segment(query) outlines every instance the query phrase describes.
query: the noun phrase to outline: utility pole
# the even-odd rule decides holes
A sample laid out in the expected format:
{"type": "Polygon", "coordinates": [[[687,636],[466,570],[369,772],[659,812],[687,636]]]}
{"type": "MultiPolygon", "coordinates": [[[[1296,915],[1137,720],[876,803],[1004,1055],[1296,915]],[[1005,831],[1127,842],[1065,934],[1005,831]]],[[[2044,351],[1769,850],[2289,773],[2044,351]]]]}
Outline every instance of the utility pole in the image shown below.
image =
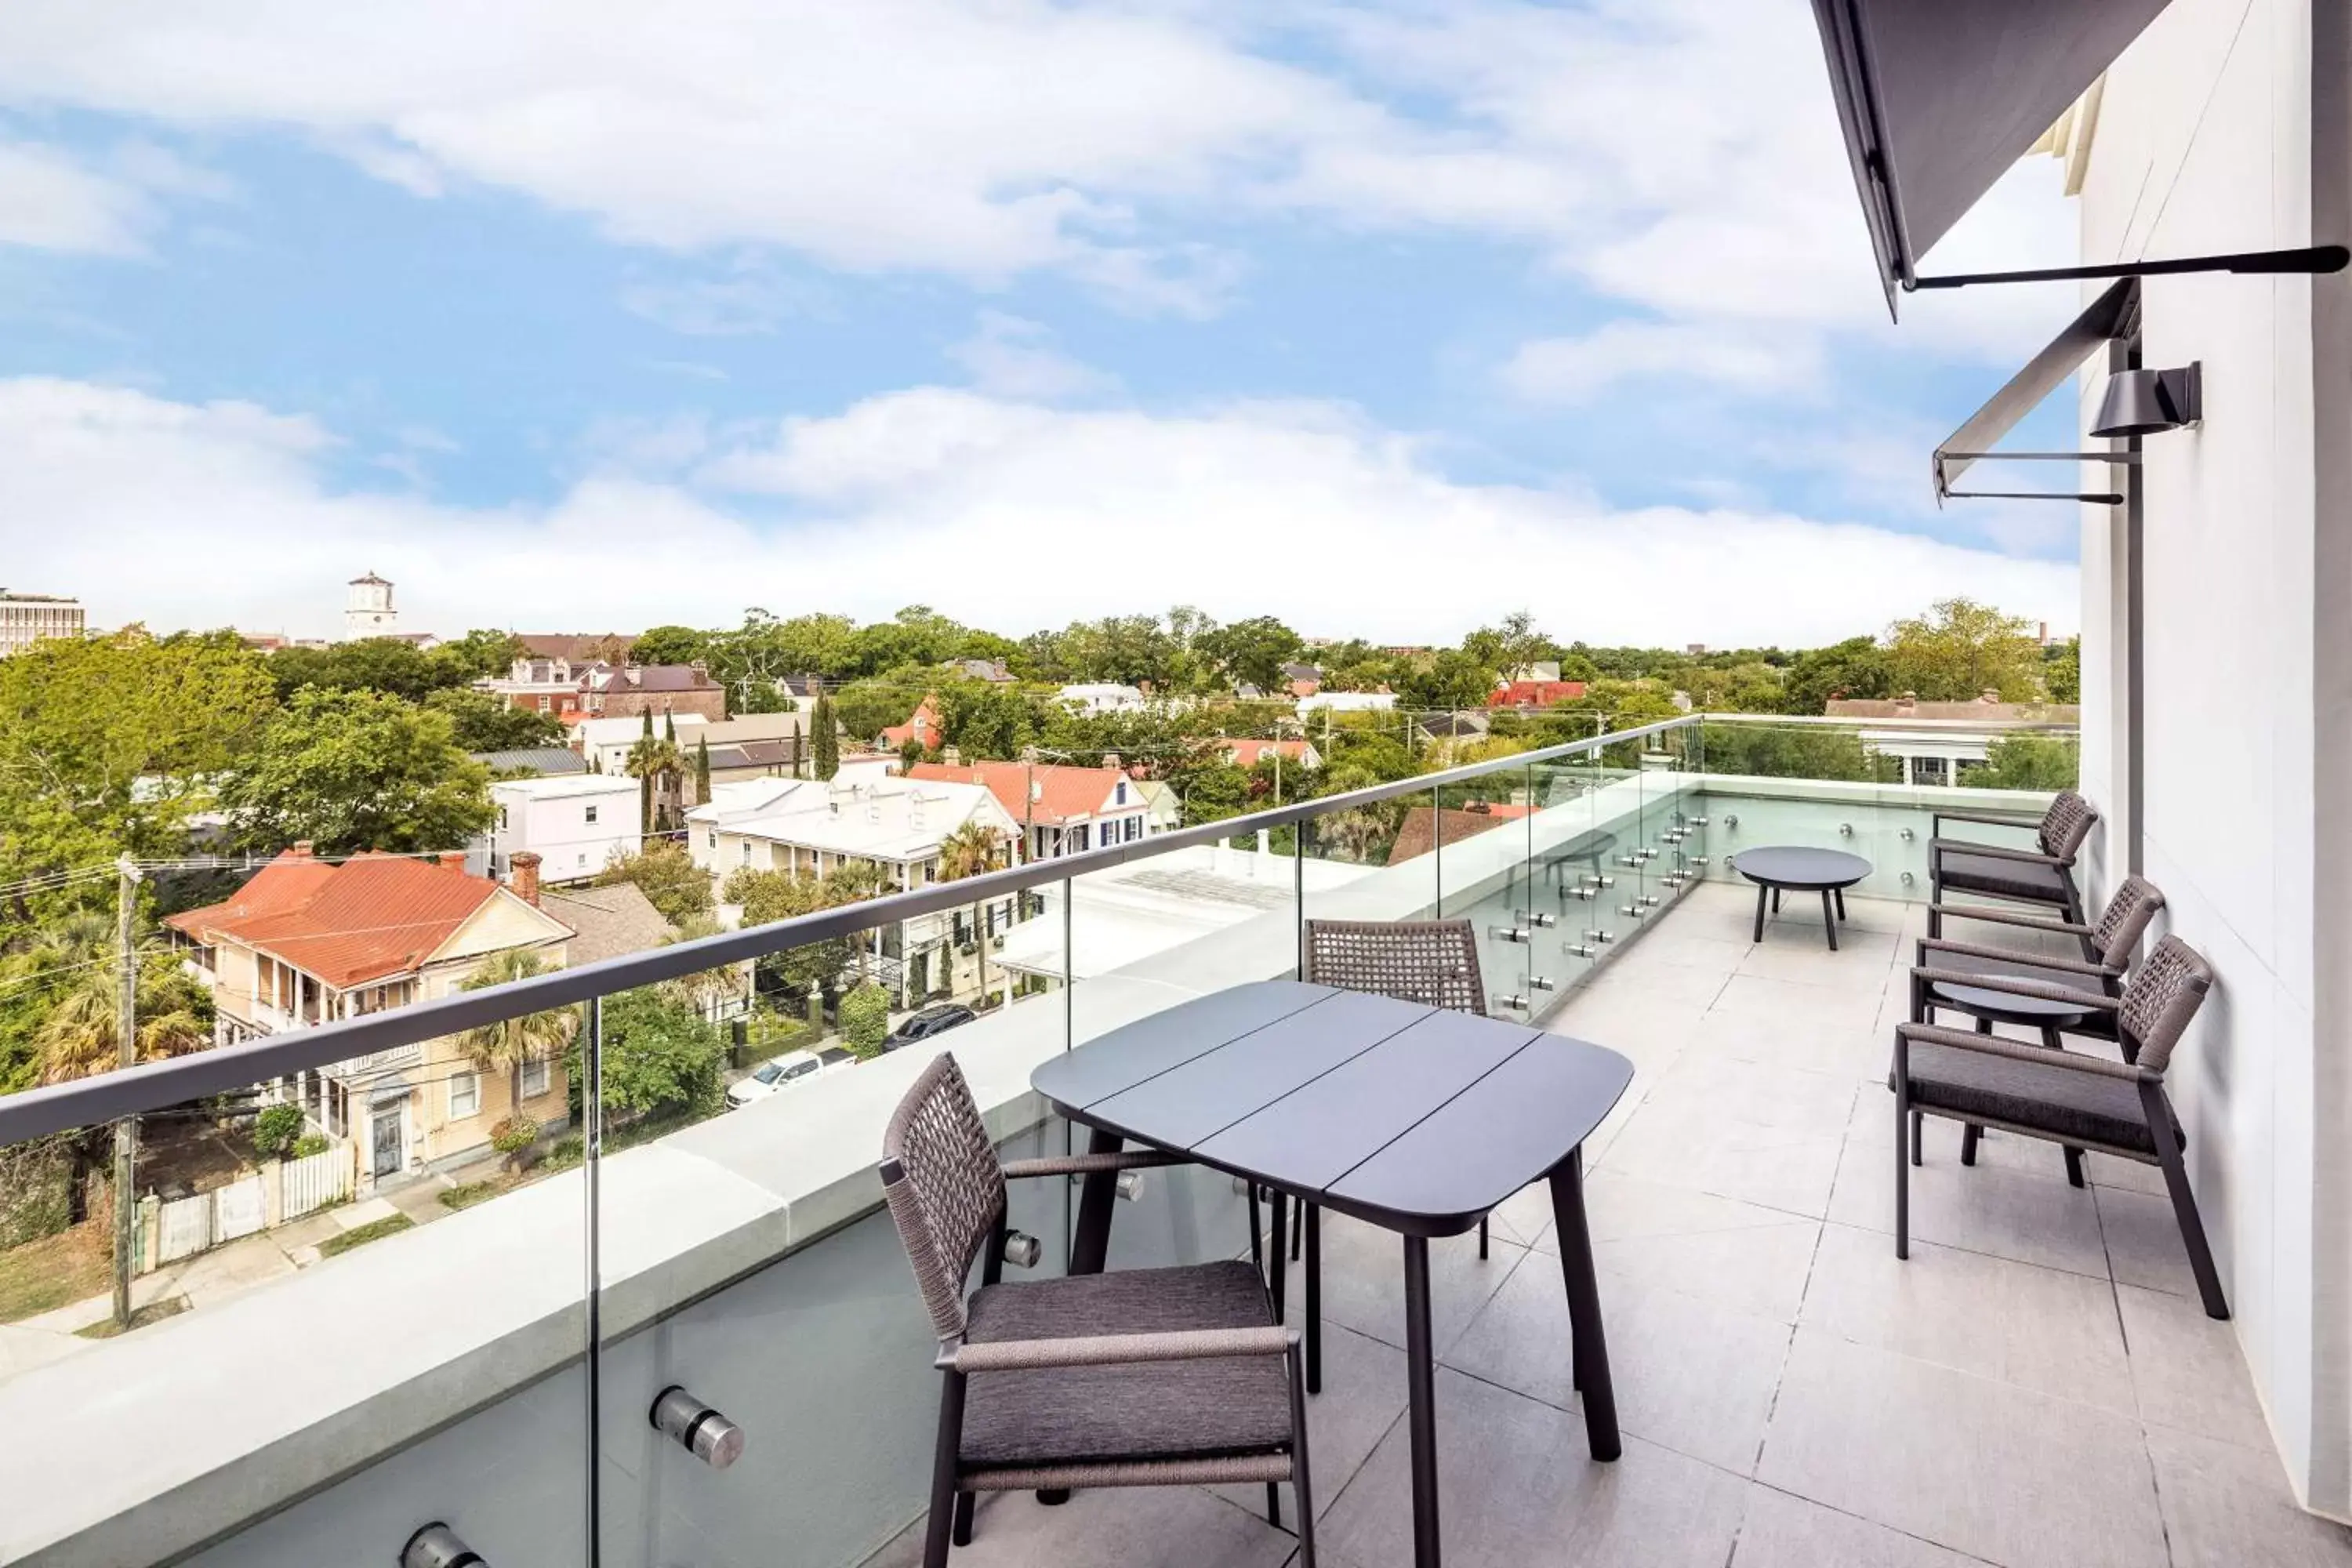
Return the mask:
{"type": "MultiPolygon", "coordinates": [[[[132,1189],[137,1120],[128,1115],[116,1122],[113,1180],[114,1231],[113,1315],[119,1329],[128,1330],[131,1320],[131,1282],[137,1210],[132,1189]]],[[[128,1068],[136,1062],[136,991],[138,969],[135,938],[136,888],[142,873],[127,853],[118,860],[118,952],[120,973],[117,1003],[118,1067],[128,1068]]]]}

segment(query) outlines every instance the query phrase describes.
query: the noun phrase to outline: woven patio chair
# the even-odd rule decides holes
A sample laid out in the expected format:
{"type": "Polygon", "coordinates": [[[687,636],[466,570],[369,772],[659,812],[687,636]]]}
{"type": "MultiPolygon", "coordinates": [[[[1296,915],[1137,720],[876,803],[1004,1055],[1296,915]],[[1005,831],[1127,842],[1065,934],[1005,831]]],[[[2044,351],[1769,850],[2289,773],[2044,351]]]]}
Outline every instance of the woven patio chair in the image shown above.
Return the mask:
{"type": "Polygon", "coordinates": [[[2119,995],[2000,975],[1979,977],[1983,988],[2061,1002],[2111,1017],[2123,1061],[1924,1024],[1897,1025],[1888,1083],[1896,1099],[1895,1243],[1898,1258],[1908,1256],[1909,1169],[1905,1133],[1914,1111],[2098,1152],[2161,1168],[2207,1315],[2226,1320],[2230,1313],[2181,1157],[2186,1137],[2164,1091],[2164,1075],[2175,1049],[2212,984],[2212,972],[2202,957],[2174,935],[2166,935],[2134,973],[2119,995]]]}
{"type": "MultiPolygon", "coordinates": [[[[1468,920],[1380,922],[1307,920],[1303,979],[1308,983],[1389,996],[1437,1007],[1486,1016],[1486,1000],[1473,924],[1468,920]]],[[[1305,1249],[1307,1320],[1307,1390],[1319,1393],[1319,1214],[1316,1205],[1299,1200],[1292,1220],[1290,1257],[1297,1261],[1305,1249]]],[[[1489,1225],[1483,1216],[1478,1226],[1479,1258],[1489,1257],[1489,1225]]],[[[1257,1255],[1257,1221],[1253,1203],[1251,1224],[1254,1259],[1257,1255]]],[[[1278,1211],[1276,1241],[1277,1265],[1282,1244],[1278,1211]]]]}
{"type": "Polygon", "coordinates": [[[1312,1568],[1315,1530],[1297,1334],[1276,1324],[1264,1280],[1251,1265],[1232,1261],[1005,1283],[1000,1279],[1006,1248],[1007,1178],[1052,1177],[1185,1162],[1150,1152],[1000,1162],[955,1058],[944,1053],[928,1064],[887,1127],[880,1170],[886,1197],[938,1338],[942,1387],[924,1568],[943,1568],[951,1546],[970,1543],[977,1492],[1263,1481],[1270,1521],[1279,1524],[1278,1482],[1290,1480],[1297,1495],[1300,1568],[1312,1568]],[[982,1284],[967,1300],[964,1289],[974,1258],[982,1258],[982,1284]]]}
{"type": "MultiPolygon", "coordinates": [[[[1978,1033],[1990,1033],[1996,1021],[2027,1022],[2005,1016],[1998,1008],[1973,1007],[1965,1000],[1937,994],[1937,984],[1973,983],[1978,976],[1994,974],[2099,991],[2118,997],[2142,937],[2165,901],[2163,893],[2146,879],[2134,875],[2117,889],[2095,926],[2051,921],[1996,908],[1947,907],[1946,914],[2011,929],[2070,938],[2088,945],[2092,957],[2080,961],[2012,948],[1927,938],[1919,939],[1912,984],[1910,1018],[1913,1023],[1935,1023],[1939,1009],[1974,1017],[1978,1033]]],[[[2117,1040],[2113,1013],[2099,1012],[2079,1018],[2063,1031],[2109,1042],[2117,1040]]],[[[1962,1131],[1961,1163],[1973,1166],[1982,1128],[1971,1123],[1962,1131]]],[[[2084,1185],[2080,1150],[2069,1146],[2065,1152],[2069,1181],[2077,1187],[2084,1185]]],[[[2041,1024],[2042,1043],[2051,1049],[2063,1049],[2059,1028],[2041,1024]]],[[[1913,1163],[1919,1163],[1922,1119],[1915,1113],[1911,1128],[1913,1163]]]]}
{"type": "Polygon", "coordinates": [[[1930,937],[1942,937],[1942,918],[1952,910],[1945,902],[1946,892],[1959,891],[2003,900],[2055,907],[2067,923],[2084,924],[2083,906],[2074,876],[2074,863],[2099,814],[2079,795],[2071,790],[2060,792],[2038,822],[2015,816],[1951,812],[1934,813],[1929,854],[1930,900],[1928,928],[1930,937]],[[1943,836],[1947,821],[2036,829],[2038,848],[2029,850],[1943,836]]]}

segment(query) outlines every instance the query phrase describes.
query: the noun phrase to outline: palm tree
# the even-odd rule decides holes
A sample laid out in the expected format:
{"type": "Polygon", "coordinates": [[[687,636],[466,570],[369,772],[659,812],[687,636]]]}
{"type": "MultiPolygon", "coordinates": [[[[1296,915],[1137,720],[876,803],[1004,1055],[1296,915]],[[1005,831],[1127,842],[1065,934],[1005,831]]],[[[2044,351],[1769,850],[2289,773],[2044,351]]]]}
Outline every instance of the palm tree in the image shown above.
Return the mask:
{"type": "MultiPolygon", "coordinates": [[[[941,841],[940,857],[940,877],[942,881],[957,881],[978,877],[996,868],[1002,837],[994,828],[974,817],[967,820],[941,841]]],[[[978,991],[983,1002],[988,994],[987,952],[988,943],[983,902],[976,901],[971,910],[972,929],[978,961],[978,991]]]]}
{"type": "Polygon", "coordinates": [[[641,783],[641,831],[649,835],[655,831],[656,785],[673,780],[684,767],[683,758],[674,740],[657,738],[650,732],[649,714],[647,732],[634,743],[627,756],[626,772],[641,783]]]}
{"type": "MultiPolygon", "coordinates": [[[[566,1007],[499,1021],[462,1032],[455,1037],[457,1048],[479,1071],[504,1070],[509,1074],[509,1119],[523,1117],[522,1074],[527,1063],[556,1058],[570,1042],[577,1023],[577,1013],[566,1007]]],[[[530,948],[507,949],[489,957],[459,988],[476,992],[517,982],[551,972],[552,966],[530,948]]]]}
{"type": "MultiPolygon", "coordinates": [[[[61,1083],[112,1070],[120,1065],[118,972],[114,965],[100,964],[83,969],[56,1002],[34,1036],[44,1084],[61,1083]]],[[[151,1060],[195,1051],[212,1044],[212,1030],[177,985],[142,984],[142,1005],[135,1026],[138,1060],[151,1060]],[[149,1016],[150,1005],[162,1008],[149,1016]]]]}
{"type": "MultiPolygon", "coordinates": [[[[823,908],[837,908],[882,897],[892,891],[887,874],[878,863],[855,859],[843,864],[824,877],[822,884],[823,908]]],[[[861,984],[868,976],[868,931],[860,931],[852,938],[861,984]]]]}
{"type": "MultiPolygon", "coordinates": [[[[740,998],[747,989],[748,965],[729,964],[698,971],[666,983],[672,993],[705,1016],[714,1016],[719,1008],[740,998]]],[[[670,945],[719,934],[725,929],[710,914],[690,915],[678,921],[662,944],[670,945]]]]}

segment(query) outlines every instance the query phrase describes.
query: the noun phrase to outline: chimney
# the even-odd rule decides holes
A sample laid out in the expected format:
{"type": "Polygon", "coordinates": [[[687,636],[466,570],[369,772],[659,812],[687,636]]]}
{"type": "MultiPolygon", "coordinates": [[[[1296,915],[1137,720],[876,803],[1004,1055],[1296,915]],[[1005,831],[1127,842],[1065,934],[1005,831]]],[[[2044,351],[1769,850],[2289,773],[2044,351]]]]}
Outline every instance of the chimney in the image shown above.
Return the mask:
{"type": "Polygon", "coordinates": [[[535,851],[522,850],[514,853],[510,858],[512,889],[517,895],[534,907],[541,904],[541,857],[535,851]]]}
{"type": "Polygon", "coordinates": [[[1997,688],[1985,688],[1980,694],[1979,700],[1983,703],[1990,705],[1997,705],[2001,700],[1997,688]]]}
{"type": "Polygon", "coordinates": [[[314,852],[312,840],[301,840],[295,843],[286,853],[290,857],[304,858],[311,858],[314,852]]]}
{"type": "Polygon", "coordinates": [[[1917,700],[1916,691],[1906,691],[1897,696],[1895,707],[1897,714],[1910,714],[1916,712],[1917,700]]]}
{"type": "Polygon", "coordinates": [[[438,853],[435,859],[443,869],[462,875],[465,871],[467,857],[465,851],[446,851],[438,853]]]}
{"type": "Polygon", "coordinates": [[[1118,771],[1121,766],[1121,759],[1118,753],[1112,752],[1106,752],[1103,758],[1103,766],[1113,771],[1118,771]]]}
{"type": "Polygon", "coordinates": [[[961,765],[961,760],[960,748],[952,745],[942,748],[942,759],[945,764],[951,766],[961,765]]]}

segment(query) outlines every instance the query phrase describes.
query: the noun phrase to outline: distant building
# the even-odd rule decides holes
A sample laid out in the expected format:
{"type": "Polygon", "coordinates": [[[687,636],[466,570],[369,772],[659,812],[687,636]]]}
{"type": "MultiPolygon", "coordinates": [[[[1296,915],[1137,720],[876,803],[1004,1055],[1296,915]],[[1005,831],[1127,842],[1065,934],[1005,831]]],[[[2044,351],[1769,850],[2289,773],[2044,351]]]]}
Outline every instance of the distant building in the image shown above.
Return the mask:
{"type": "Polygon", "coordinates": [[[343,635],[344,641],[397,635],[398,616],[394,599],[394,584],[372,572],[348,583],[343,635]]]}
{"type": "Polygon", "coordinates": [[[963,677],[996,684],[1011,684],[1015,679],[1003,661],[975,658],[967,658],[952,661],[951,667],[963,677]]]}
{"type": "Polygon", "coordinates": [[[926,696],[918,705],[906,723],[884,728],[880,735],[880,742],[886,750],[901,751],[910,740],[927,752],[940,746],[942,733],[936,704],[931,697],[926,696]]]}
{"type": "MultiPolygon", "coordinates": [[[[526,949],[552,967],[564,966],[572,931],[523,893],[465,872],[459,853],[438,858],[366,854],[337,865],[315,858],[306,842],[282,853],[223,902],[166,917],[184,944],[189,969],[215,999],[216,1039],[224,1045],[451,995],[498,953],[526,949]]],[[[269,1089],[331,1137],[355,1141],[362,1187],[484,1154],[494,1127],[517,1108],[546,1129],[566,1120],[566,1075],[560,1056],[526,1063],[520,1073],[522,1105],[514,1106],[509,1074],[478,1070],[448,1037],[384,1050],[277,1081],[269,1089]]]]}
{"type": "Polygon", "coordinates": [[[1337,713],[1394,710],[1398,700],[1393,693],[1386,691],[1364,692],[1337,692],[1325,689],[1297,700],[1296,710],[1301,717],[1318,710],[1337,713]]]}
{"type": "Polygon", "coordinates": [[[1105,713],[1139,711],[1147,706],[1147,699],[1143,691],[1136,686],[1116,683],[1085,683],[1062,686],[1058,694],[1060,700],[1080,713],[1092,716],[1105,713]]]}
{"type": "Polygon", "coordinates": [[[79,600],[69,597],[10,592],[0,587],[0,658],[7,657],[48,638],[79,638],[86,633],[85,612],[79,600]]]}
{"type": "Polygon", "coordinates": [[[1310,768],[1322,766],[1321,755],[1311,742],[1302,739],[1264,740],[1223,738],[1214,743],[1237,765],[1244,769],[1252,768],[1270,755],[1278,755],[1286,763],[1310,768]]]}
{"type": "Polygon", "coordinates": [[[1486,702],[1489,709],[1539,710],[1584,697],[1587,689],[1586,682],[1554,679],[1529,678],[1512,679],[1497,689],[1486,702]]]}
{"type": "Polygon", "coordinates": [[[1008,817],[1023,826],[1024,860],[1044,859],[1142,838],[1150,830],[1150,804],[1125,771],[1114,766],[1089,768],[1054,764],[986,761],[957,763],[919,763],[907,770],[908,778],[981,786],[989,790],[1008,817]]]}
{"type": "Polygon", "coordinates": [[[725,691],[702,665],[613,665],[602,662],[577,662],[563,655],[528,654],[515,660],[507,676],[476,682],[477,689],[501,698],[510,706],[569,720],[576,715],[633,717],[647,713],[719,720],[725,716],[725,691]]]}
{"type": "Polygon", "coordinates": [[[597,634],[514,634],[528,658],[535,659],[560,659],[583,668],[595,663],[617,664],[625,662],[629,650],[636,641],[636,635],[611,632],[597,634]]]}
{"type": "Polygon", "coordinates": [[[511,875],[514,856],[528,849],[540,855],[540,877],[549,885],[587,880],[614,861],[642,849],[640,784],[631,777],[583,773],[568,775],[505,780],[491,784],[489,794],[496,815],[487,838],[488,871],[502,881],[511,875]]]}
{"type": "Polygon", "coordinates": [[[488,766],[496,774],[509,776],[564,776],[587,773],[587,762],[578,752],[563,746],[552,745],[471,752],[470,759],[488,766]]]}
{"type": "Polygon", "coordinates": [[[1971,773],[1988,763],[1991,746],[2009,734],[2045,728],[2070,732],[2079,723],[2080,709],[2074,705],[2004,703],[1990,689],[1974,701],[1923,702],[1908,695],[1890,700],[1831,699],[1824,707],[1827,717],[1871,721],[1859,733],[1866,749],[1900,761],[1904,783],[1918,785],[1966,785],[1971,773]]]}

